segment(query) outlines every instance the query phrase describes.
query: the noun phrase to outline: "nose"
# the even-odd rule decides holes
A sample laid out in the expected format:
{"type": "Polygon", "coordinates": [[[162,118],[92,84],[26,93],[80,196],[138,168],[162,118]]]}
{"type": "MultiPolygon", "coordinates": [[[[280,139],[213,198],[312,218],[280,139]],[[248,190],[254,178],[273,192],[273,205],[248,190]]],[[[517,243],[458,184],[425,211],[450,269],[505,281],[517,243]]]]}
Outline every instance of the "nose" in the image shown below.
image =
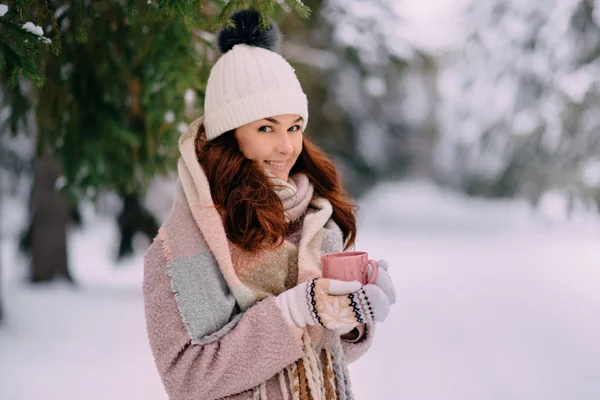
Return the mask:
{"type": "Polygon", "coordinates": [[[286,133],[282,134],[277,146],[276,150],[281,153],[284,154],[288,155],[293,153],[293,148],[292,143],[289,136],[286,131],[286,133]]]}

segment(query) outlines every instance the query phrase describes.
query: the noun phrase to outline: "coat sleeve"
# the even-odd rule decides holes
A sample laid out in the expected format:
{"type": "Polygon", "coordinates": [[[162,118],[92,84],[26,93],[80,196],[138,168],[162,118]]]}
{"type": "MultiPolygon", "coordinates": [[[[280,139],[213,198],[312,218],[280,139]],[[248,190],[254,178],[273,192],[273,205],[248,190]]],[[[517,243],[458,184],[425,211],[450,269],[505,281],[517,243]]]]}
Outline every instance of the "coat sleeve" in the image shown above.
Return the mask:
{"type": "MultiPolygon", "coordinates": [[[[184,319],[210,314],[211,301],[194,302],[195,309],[187,309],[184,315],[173,291],[172,278],[168,272],[167,260],[162,250],[161,240],[157,238],[150,247],[145,259],[143,290],[147,333],[154,360],[164,386],[171,400],[211,400],[233,395],[250,389],[269,379],[287,366],[303,356],[302,347],[295,338],[294,333],[285,320],[273,297],[260,301],[217,332],[211,332],[203,338],[191,337],[189,327],[184,319]]],[[[201,288],[201,284],[197,283],[194,287],[201,288]]],[[[202,295],[198,292],[198,297],[205,299],[202,295]]],[[[231,314],[235,312],[232,305],[231,314]]]]}
{"type": "Polygon", "coordinates": [[[341,343],[345,359],[347,365],[355,361],[364,355],[371,345],[373,340],[374,332],[374,323],[368,323],[365,327],[365,331],[362,337],[361,337],[356,341],[352,342],[341,339],[341,343]]]}

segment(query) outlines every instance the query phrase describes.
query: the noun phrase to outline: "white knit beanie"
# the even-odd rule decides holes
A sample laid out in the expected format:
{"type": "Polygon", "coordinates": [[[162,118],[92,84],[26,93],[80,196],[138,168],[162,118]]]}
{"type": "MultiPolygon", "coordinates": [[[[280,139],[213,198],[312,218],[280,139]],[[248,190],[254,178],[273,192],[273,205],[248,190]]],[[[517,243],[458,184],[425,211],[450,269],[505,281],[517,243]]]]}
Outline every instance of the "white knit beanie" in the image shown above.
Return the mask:
{"type": "Polygon", "coordinates": [[[274,51],[278,46],[279,32],[274,22],[270,21],[270,29],[265,31],[260,28],[259,13],[254,10],[243,10],[231,15],[236,27],[220,31],[219,36],[219,48],[223,54],[211,69],[206,89],[204,108],[204,124],[207,140],[211,140],[228,131],[254,121],[282,114],[299,114],[303,119],[305,128],[308,121],[308,106],[306,97],[291,65],[281,56],[274,51]]]}

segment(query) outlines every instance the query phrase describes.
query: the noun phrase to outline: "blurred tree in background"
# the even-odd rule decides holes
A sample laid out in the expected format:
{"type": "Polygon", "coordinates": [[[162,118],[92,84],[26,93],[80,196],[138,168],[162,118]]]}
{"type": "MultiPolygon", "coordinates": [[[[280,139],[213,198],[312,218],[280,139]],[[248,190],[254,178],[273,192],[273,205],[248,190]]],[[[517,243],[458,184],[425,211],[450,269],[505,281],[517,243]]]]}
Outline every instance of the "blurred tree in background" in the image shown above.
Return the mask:
{"type": "Polygon", "coordinates": [[[444,74],[444,135],[440,143],[440,174],[446,182],[470,194],[494,196],[525,196],[534,206],[547,191],[563,192],[571,206],[578,201],[600,204],[600,84],[600,3],[587,0],[522,1],[512,0],[494,0],[472,3],[464,21],[468,31],[468,40],[454,62],[444,74]]]}
{"type": "MultiPolygon", "coordinates": [[[[176,144],[183,122],[195,116],[186,114],[186,98],[195,95],[201,99],[210,68],[217,55],[211,31],[232,21],[228,17],[234,10],[251,6],[260,11],[265,24],[281,5],[276,1],[186,1],[180,0],[101,2],[90,3],[83,0],[41,2],[24,0],[7,2],[0,10],[0,85],[4,113],[0,117],[0,135],[26,133],[35,138],[34,180],[30,228],[25,236],[24,245],[29,248],[32,256],[30,280],[47,281],[59,276],[70,278],[67,265],[66,227],[73,208],[81,198],[95,198],[102,191],[115,191],[124,201],[118,220],[121,232],[120,256],[130,253],[132,236],[140,230],[151,238],[156,234],[157,223],[140,201],[149,182],[158,174],[166,173],[175,167],[177,154],[176,144]]],[[[306,17],[310,11],[298,1],[290,0],[283,4],[306,17]]]]}
{"type": "Polygon", "coordinates": [[[429,63],[428,56],[408,43],[402,29],[401,2],[390,0],[328,0],[322,12],[323,27],[333,44],[331,47],[340,61],[328,76],[328,104],[337,104],[343,120],[342,131],[335,140],[338,155],[352,178],[354,193],[361,194],[377,182],[383,180],[398,179],[410,174],[427,174],[429,159],[433,143],[424,147],[420,146],[431,132],[424,134],[422,124],[428,105],[436,105],[434,99],[421,99],[428,94],[414,88],[423,84],[427,70],[423,67],[429,63]],[[424,106],[414,107],[420,97],[424,106]]]}

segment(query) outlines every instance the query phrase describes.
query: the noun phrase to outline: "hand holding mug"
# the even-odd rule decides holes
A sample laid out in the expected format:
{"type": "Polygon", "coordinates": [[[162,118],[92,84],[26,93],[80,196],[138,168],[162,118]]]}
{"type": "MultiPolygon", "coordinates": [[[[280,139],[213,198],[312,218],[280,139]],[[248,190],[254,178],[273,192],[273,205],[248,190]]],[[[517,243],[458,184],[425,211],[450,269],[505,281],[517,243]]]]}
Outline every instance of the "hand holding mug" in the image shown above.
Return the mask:
{"type": "Polygon", "coordinates": [[[373,284],[379,287],[385,293],[388,298],[390,305],[395,303],[396,299],[396,291],[392,280],[388,273],[388,265],[387,261],[383,260],[378,261],[370,260],[366,252],[354,251],[356,252],[342,252],[327,254],[322,257],[322,274],[324,278],[346,281],[358,281],[365,285],[373,284]]]}

